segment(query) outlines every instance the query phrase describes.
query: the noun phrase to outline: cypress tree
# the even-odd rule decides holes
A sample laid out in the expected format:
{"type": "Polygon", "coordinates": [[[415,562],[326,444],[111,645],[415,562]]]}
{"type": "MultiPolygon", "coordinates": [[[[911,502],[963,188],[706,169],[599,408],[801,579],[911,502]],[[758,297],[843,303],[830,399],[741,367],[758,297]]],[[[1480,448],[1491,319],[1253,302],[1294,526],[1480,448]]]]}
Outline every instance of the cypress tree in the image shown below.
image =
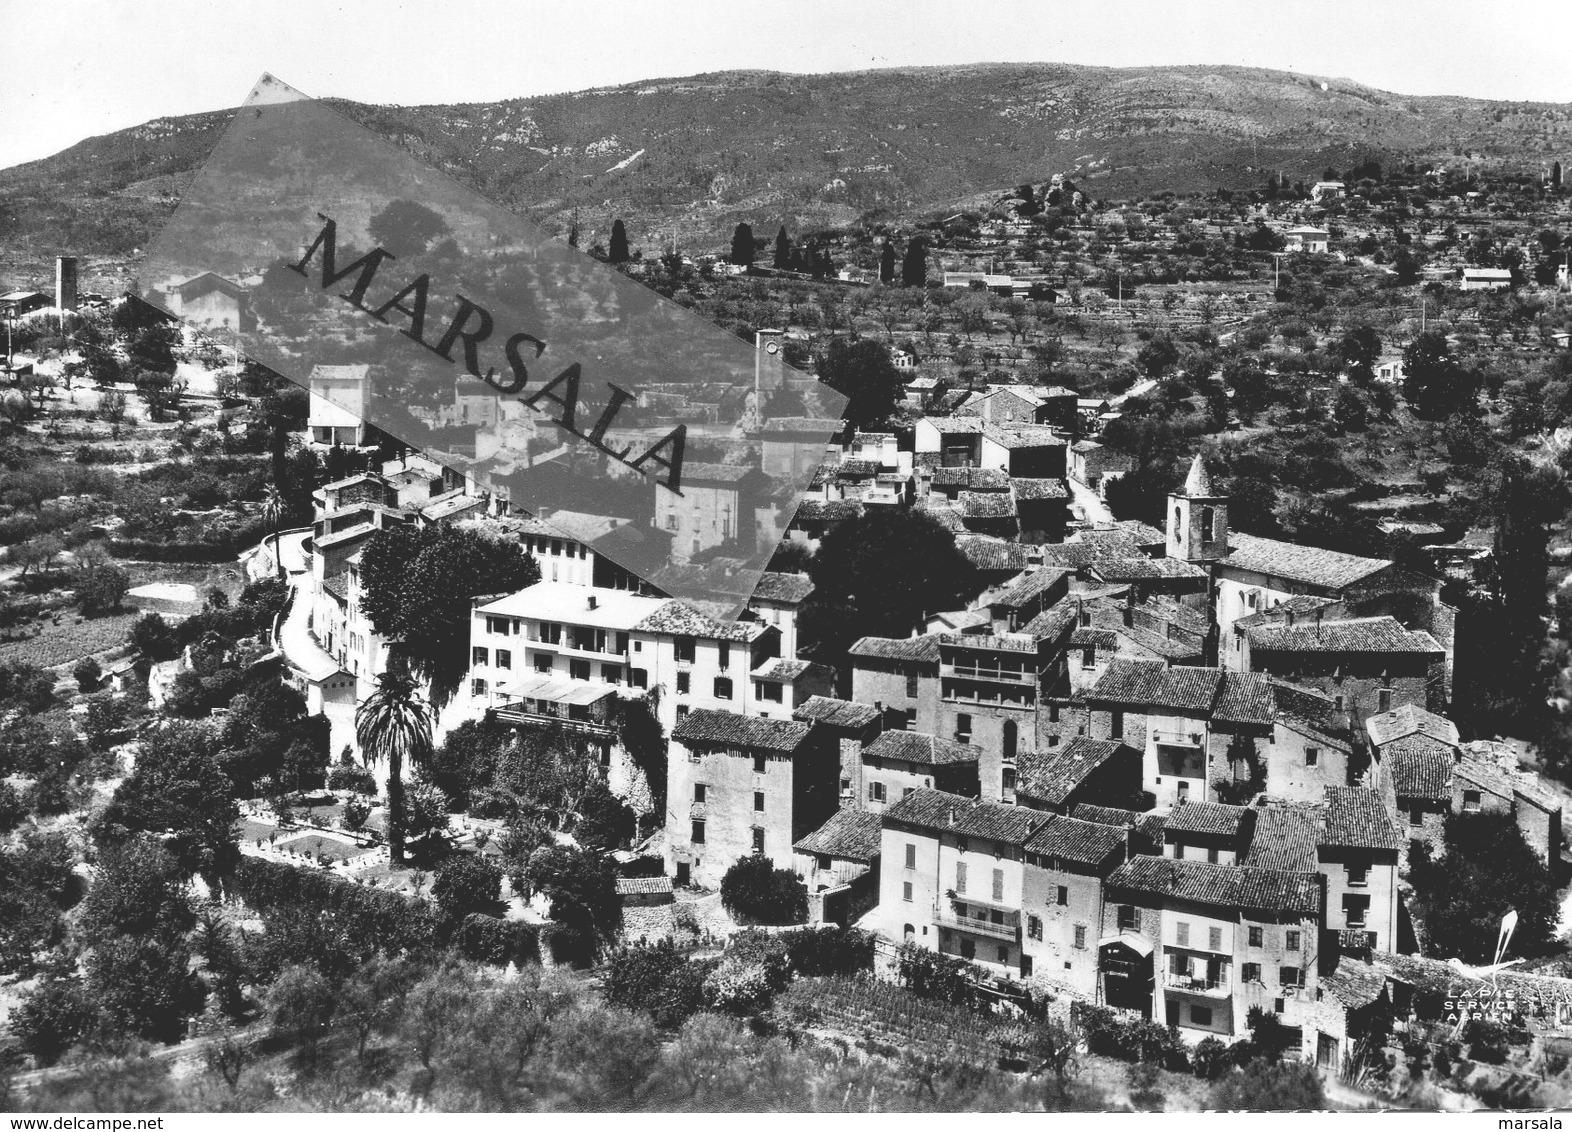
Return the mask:
{"type": "Polygon", "coordinates": [[[779,228],[774,247],[773,265],[776,269],[785,270],[790,268],[792,245],[783,225],[779,228]]]}
{"type": "Polygon", "coordinates": [[[895,278],[895,252],[892,240],[886,240],[881,253],[880,266],[880,283],[888,284],[893,282],[895,278]]]}
{"type": "Polygon", "coordinates": [[[1551,187],[1556,190],[1560,189],[1562,185],[1562,170],[1560,161],[1557,160],[1553,162],[1551,173],[1551,187]]]}
{"type": "Polygon", "coordinates": [[[902,286],[912,286],[921,287],[925,285],[927,273],[926,250],[921,237],[914,237],[908,246],[903,261],[901,275],[902,286]]]}
{"type": "Polygon", "coordinates": [[[608,251],[608,260],[613,263],[625,262],[630,258],[628,244],[623,219],[617,218],[613,222],[608,251]]]}
{"type": "Polygon", "coordinates": [[[755,257],[755,250],[753,233],[750,225],[744,222],[737,225],[732,238],[730,254],[728,258],[730,263],[745,266],[751,266],[755,257]]]}

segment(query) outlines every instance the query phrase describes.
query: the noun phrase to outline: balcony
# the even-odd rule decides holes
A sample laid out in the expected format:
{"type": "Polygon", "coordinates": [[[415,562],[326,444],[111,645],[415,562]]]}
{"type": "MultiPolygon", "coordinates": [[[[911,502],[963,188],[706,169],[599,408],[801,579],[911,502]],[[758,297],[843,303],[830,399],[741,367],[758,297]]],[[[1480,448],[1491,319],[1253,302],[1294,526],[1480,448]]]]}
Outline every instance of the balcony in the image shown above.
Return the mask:
{"type": "Polygon", "coordinates": [[[577,720],[546,713],[532,712],[510,707],[494,708],[494,715],[499,721],[521,727],[545,727],[558,728],[566,732],[608,741],[614,737],[615,732],[611,727],[590,721],[577,720]]]}
{"type": "Polygon", "coordinates": [[[941,910],[937,913],[936,920],[939,926],[1010,942],[1020,942],[1020,928],[1018,923],[995,923],[989,920],[962,915],[953,912],[941,910]]]}
{"type": "Polygon", "coordinates": [[[943,663],[941,667],[941,676],[956,678],[982,680],[1026,685],[1035,687],[1038,675],[1033,671],[975,664],[963,664],[943,663]]]}
{"type": "Polygon", "coordinates": [[[1167,970],[1164,974],[1163,984],[1165,988],[1208,997],[1225,998],[1231,994],[1227,972],[1220,973],[1215,979],[1205,976],[1192,976],[1167,970]]]}

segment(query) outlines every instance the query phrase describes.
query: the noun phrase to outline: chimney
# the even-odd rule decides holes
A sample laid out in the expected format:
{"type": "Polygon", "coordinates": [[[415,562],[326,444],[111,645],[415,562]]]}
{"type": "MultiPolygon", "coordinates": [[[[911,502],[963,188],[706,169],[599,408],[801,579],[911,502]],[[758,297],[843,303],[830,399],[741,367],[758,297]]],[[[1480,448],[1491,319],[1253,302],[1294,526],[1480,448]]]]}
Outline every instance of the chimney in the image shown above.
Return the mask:
{"type": "Polygon", "coordinates": [[[1123,622],[1125,627],[1129,628],[1133,626],[1133,610],[1135,603],[1135,588],[1132,584],[1127,590],[1126,600],[1123,612],[1123,622]]]}
{"type": "Polygon", "coordinates": [[[1285,609],[1286,623],[1287,627],[1293,627],[1295,623],[1295,611],[1290,607],[1285,609]]]}
{"type": "Polygon", "coordinates": [[[1321,638],[1323,609],[1317,608],[1316,613],[1316,633],[1318,642],[1321,638]]]}
{"type": "Polygon", "coordinates": [[[597,609],[598,600],[596,595],[592,594],[588,596],[588,609],[593,610],[597,609]]]}
{"type": "Polygon", "coordinates": [[[956,822],[956,813],[955,808],[951,805],[948,815],[948,823],[950,826],[954,826],[956,822]]]}

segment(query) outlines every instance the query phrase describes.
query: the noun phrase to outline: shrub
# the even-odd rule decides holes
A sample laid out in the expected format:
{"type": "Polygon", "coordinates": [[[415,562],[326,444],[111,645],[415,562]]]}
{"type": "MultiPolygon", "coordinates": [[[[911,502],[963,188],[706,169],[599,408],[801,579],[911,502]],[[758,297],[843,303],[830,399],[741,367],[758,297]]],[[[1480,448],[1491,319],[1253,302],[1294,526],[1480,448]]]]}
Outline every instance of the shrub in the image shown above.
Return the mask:
{"type": "Polygon", "coordinates": [[[100,664],[93,657],[87,657],[78,662],[72,670],[72,675],[76,682],[80,691],[84,693],[90,692],[97,688],[102,679],[103,673],[100,664]]]}
{"type": "Polygon", "coordinates": [[[1313,1066],[1300,1062],[1269,1063],[1263,1060],[1253,1060],[1243,1069],[1232,1072],[1214,1084],[1209,1096],[1208,1108],[1226,1111],[1299,1111],[1321,1109],[1325,1102],[1320,1076],[1313,1066]]]}
{"type": "Polygon", "coordinates": [[[702,1009],[705,1001],[705,980],[717,965],[711,961],[696,961],[679,954],[668,940],[654,946],[620,950],[611,956],[606,967],[605,984],[607,1000],[614,1005],[648,1012],[659,1026],[668,1029],[678,1029],[687,1019],[702,1009]]]}
{"type": "Polygon", "coordinates": [[[1475,1061],[1496,1065],[1504,1064],[1510,1052],[1509,1038],[1506,1029],[1499,1023],[1492,1020],[1476,1018],[1469,1021],[1462,1034],[1463,1040],[1469,1044],[1470,1057],[1475,1061]]]}
{"type": "Polygon", "coordinates": [[[791,969],[799,975],[810,976],[849,975],[873,969],[874,936],[853,928],[835,928],[815,929],[809,928],[780,934],[780,938],[785,945],[791,969]]]}
{"type": "Polygon", "coordinates": [[[1209,1037],[1202,1040],[1191,1053],[1191,1061],[1192,1071],[1197,1078],[1214,1082],[1234,1067],[1233,1056],[1227,1044],[1214,1037],[1209,1037]]]}
{"type": "Polygon", "coordinates": [[[488,860],[477,855],[461,854],[447,858],[439,865],[432,888],[432,895],[443,914],[453,921],[473,913],[492,913],[499,905],[502,877],[500,869],[488,860]]]}
{"type": "Polygon", "coordinates": [[[372,808],[370,803],[364,796],[355,796],[346,801],[343,810],[343,822],[346,828],[355,831],[360,830],[369,818],[372,808]]]}
{"type": "Polygon", "coordinates": [[[1185,1069],[1188,1064],[1186,1049],[1176,1029],[1145,1019],[1125,1019],[1106,1007],[1078,1002],[1072,1007],[1072,1017],[1082,1027],[1090,1052],[1127,1061],[1152,1062],[1177,1071],[1185,1069]]]}
{"type": "Polygon", "coordinates": [[[807,888],[793,870],[774,868],[770,859],[759,853],[741,858],[728,869],[721,882],[720,891],[722,902],[729,913],[744,921],[772,925],[801,923],[807,916],[807,888]]]}
{"type": "Polygon", "coordinates": [[[350,791],[367,796],[375,796],[377,792],[375,776],[369,768],[344,760],[334,765],[329,773],[327,783],[329,789],[337,791],[350,791]]]}
{"type": "Polygon", "coordinates": [[[763,974],[771,993],[784,989],[790,983],[792,974],[787,943],[780,935],[758,930],[748,930],[734,934],[728,942],[723,961],[741,966],[757,967],[763,974]]]}
{"type": "Polygon", "coordinates": [[[79,980],[47,979],[26,994],[10,1016],[10,1028],[24,1051],[32,1055],[40,1065],[51,1065],[91,1030],[99,1016],[84,985],[79,980]]]}
{"type": "Polygon", "coordinates": [[[768,1006],[772,997],[771,976],[763,964],[753,963],[727,958],[706,978],[703,985],[705,995],[718,1010],[735,1015],[744,1016],[756,1014],[768,1006]]]}
{"type": "Polygon", "coordinates": [[[926,949],[913,941],[901,945],[897,953],[897,975],[901,984],[919,996],[958,1005],[969,1005],[974,995],[972,969],[965,961],[926,949]]]}

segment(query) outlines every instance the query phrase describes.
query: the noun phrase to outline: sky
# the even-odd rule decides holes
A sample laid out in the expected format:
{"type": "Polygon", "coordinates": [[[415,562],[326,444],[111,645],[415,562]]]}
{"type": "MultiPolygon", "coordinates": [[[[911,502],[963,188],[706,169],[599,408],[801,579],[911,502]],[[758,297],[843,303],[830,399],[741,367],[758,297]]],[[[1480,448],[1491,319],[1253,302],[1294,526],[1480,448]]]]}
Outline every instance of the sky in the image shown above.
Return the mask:
{"type": "Polygon", "coordinates": [[[85,139],[157,118],[237,106],[264,71],[311,95],[406,105],[507,99],[719,70],[764,69],[803,73],[981,62],[1054,62],[1109,66],[1177,64],[1248,65],[1356,81],[1396,93],[1572,103],[1572,3],[1529,0],[1113,0],[1023,0],[1002,4],[932,0],[681,0],[555,0],[379,0],[159,0],[155,3],[79,0],[66,5],[0,0],[0,23],[13,65],[0,92],[0,168],[47,156],[85,139]]]}

